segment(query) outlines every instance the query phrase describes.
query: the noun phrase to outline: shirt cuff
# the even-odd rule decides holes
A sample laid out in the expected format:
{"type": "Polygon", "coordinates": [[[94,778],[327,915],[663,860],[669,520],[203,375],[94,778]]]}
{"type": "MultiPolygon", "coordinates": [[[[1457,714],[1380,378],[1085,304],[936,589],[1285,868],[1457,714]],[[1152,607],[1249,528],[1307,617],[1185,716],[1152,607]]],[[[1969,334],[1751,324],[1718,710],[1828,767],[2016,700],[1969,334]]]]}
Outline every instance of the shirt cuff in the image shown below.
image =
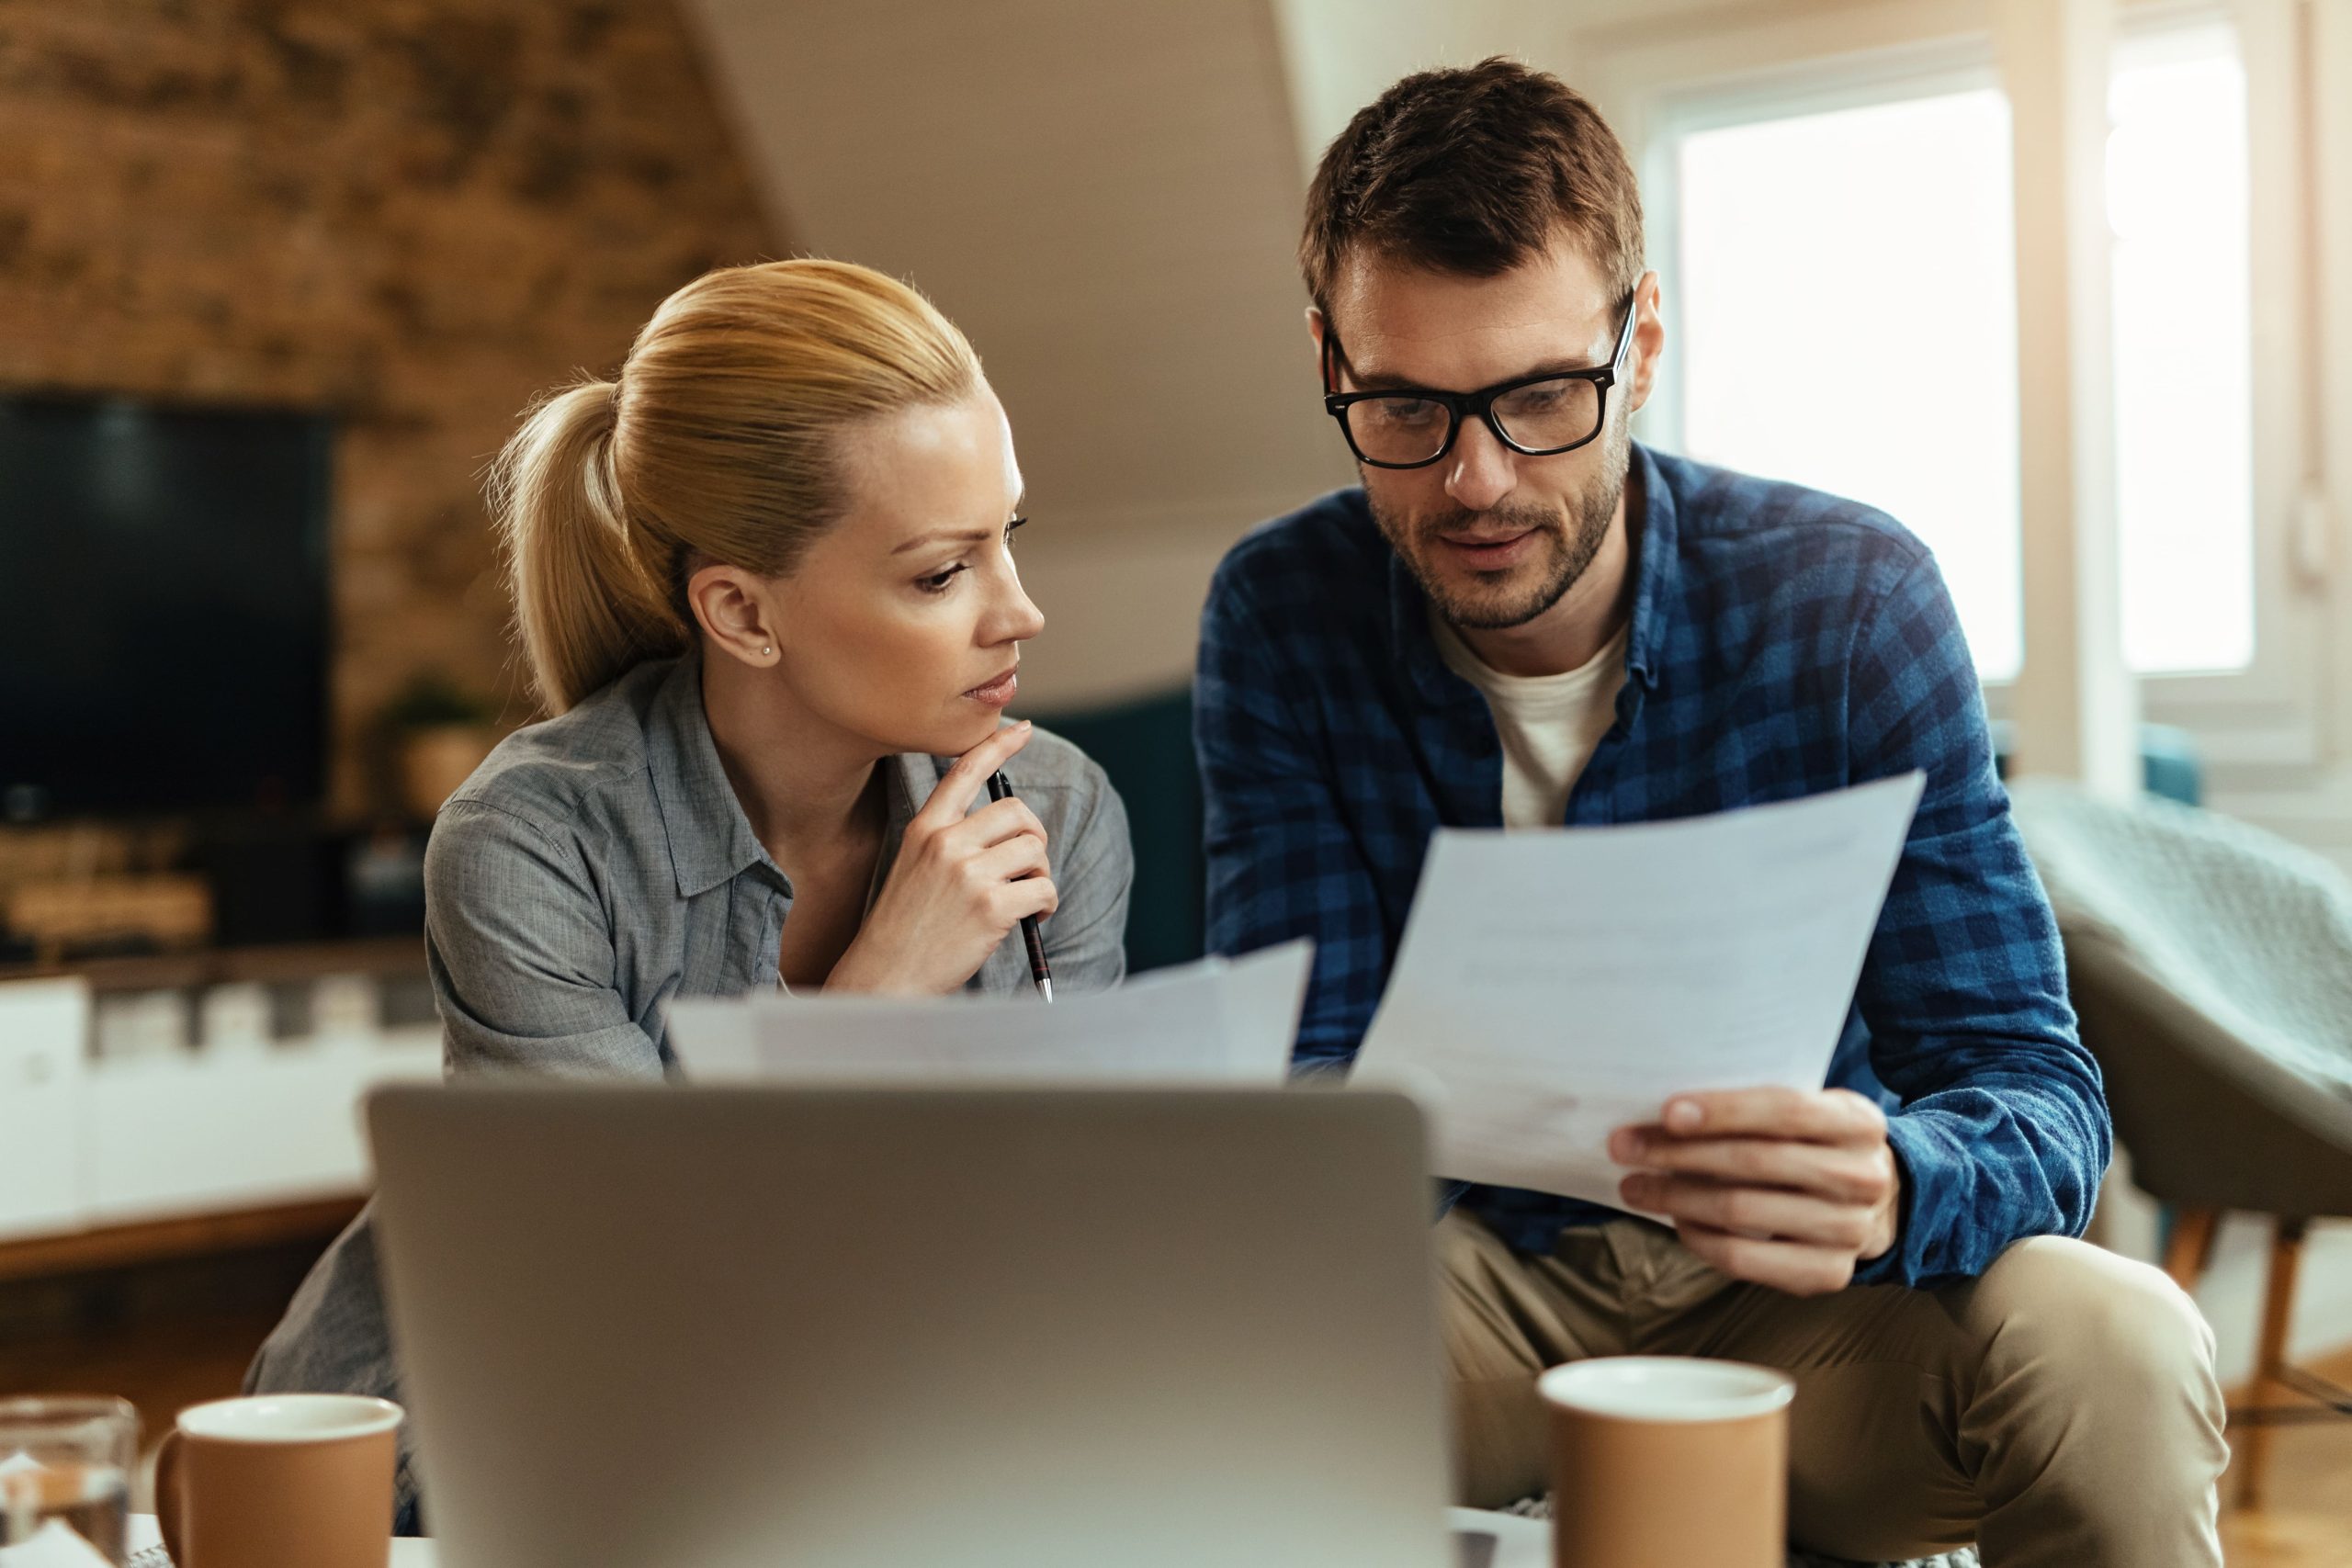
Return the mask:
{"type": "Polygon", "coordinates": [[[1917,1285],[1924,1275],[1924,1255],[1932,1248],[1934,1172],[1938,1169],[1943,1145],[1934,1130],[1899,1112],[1889,1117],[1888,1136],[1900,1186],[1894,1242],[1879,1258],[1858,1263],[1851,1283],[1917,1285]]]}

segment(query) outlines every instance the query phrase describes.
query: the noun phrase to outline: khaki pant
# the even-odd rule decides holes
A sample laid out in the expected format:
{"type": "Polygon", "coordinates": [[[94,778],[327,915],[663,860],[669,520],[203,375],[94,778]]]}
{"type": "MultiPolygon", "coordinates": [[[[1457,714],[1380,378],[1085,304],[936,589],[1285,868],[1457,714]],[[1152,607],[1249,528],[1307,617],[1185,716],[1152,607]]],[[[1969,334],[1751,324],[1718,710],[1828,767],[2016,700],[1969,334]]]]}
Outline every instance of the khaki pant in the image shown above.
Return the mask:
{"type": "Polygon", "coordinates": [[[1552,1257],[1518,1256],[1476,1220],[1456,1212],[1438,1227],[1461,1502],[1496,1508],[1545,1489],[1544,1427],[1532,1384],[1542,1369],[1570,1359],[1624,1353],[1711,1356],[1785,1369],[1798,1384],[1792,1411],[1790,1527],[1795,1543],[1812,1551],[1873,1562],[1926,1555],[1977,1541],[1987,1568],[2209,1568],[2219,1563],[2216,1482],[2228,1459],[2211,1333],[2190,1301],[2161,1272],[2073,1240],[2040,1236],[2013,1245],[1980,1280],[1932,1290],[1866,1285],[1808,1300],[1730,1280],[1696,1258],[1667,1229],[1632,1218],[1564,1231],[1552,1257]]]}

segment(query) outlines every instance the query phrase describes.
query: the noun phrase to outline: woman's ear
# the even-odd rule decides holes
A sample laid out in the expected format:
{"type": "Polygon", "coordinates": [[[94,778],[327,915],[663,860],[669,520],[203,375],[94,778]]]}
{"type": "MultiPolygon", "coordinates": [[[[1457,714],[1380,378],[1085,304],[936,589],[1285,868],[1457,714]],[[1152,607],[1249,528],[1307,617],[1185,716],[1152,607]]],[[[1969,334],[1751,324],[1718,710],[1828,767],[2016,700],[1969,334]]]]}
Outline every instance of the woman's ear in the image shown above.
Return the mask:
{"type": "Polygon", "coordinates": [[[694,570],[686,584],[686,599],[703,633],[715,645],[751,668],[772,669],[779,660],[775,608],[768,581],[752,573],[733,566],[711,564],[694,570]]]}

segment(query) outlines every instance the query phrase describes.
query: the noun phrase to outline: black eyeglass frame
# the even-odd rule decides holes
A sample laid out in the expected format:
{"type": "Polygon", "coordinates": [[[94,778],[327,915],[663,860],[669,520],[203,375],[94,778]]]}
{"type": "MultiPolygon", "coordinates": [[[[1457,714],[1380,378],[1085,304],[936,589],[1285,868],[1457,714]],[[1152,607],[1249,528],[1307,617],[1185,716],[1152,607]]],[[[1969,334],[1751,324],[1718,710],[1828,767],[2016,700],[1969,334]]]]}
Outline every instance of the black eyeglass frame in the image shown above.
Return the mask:
{"type": "Polygon", "coordinates": [[[1524,457],[1548,457],[1576,450],[1598,438],[1606,425],[1609,394],[1621,376],[1632,345],[1638,310],[1638,293],[1629,296],[1614,354],[1608,365],[1583,369],[1544,372],[1515,378],[1464,394],[1407,386],[1346,392],[1333,390],[1335,363],[1345,363],[1338,354],[1336,335],[1327,319],[1322,343],[1325,411],[1335,419],[1354,456],[1366,465],[1389,469],[1414,469],[1440,462],[1450,453],[1466,419],[1476,416],[1507,448],[1524,457]],[[1581,378],[1595,385],[1600,398],[1593,432],[1577,441],[1557,447],[1530,448],[1512,438],[1493,413],[1493,402],[1510,392],[1542,382],[1581,378]],[[1427,458],[1403,463],[1374,459],[1363,454],[1350,425],[1347,412],[1353,404],[1382,398],[1415,398],[1438,404],[1449,410],[1449,428],[1439,449],[1427,458]]]}

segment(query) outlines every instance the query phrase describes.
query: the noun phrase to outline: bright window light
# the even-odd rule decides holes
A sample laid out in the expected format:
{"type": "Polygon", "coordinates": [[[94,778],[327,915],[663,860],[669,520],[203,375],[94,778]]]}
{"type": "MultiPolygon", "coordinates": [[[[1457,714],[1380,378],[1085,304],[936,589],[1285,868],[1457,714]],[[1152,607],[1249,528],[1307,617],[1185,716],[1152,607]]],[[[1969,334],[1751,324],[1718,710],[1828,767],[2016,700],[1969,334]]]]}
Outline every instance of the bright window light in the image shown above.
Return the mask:
{"type": "Polygon", "coordinates": [[[1690,134],[1679,143],[1679,207],[1684,447],[1692,457],[1859,499],[1892,513],[1936,551],[1984,679],[2013,677],[2021,659],[2015,299],[2008,107],[2002,93],[1987,88],[1773,119],[1690,134]]]}
{"type": "Polygon", "coordinates": [[[2255,619],[2247,124],[2244,72],[2226,28],[2165,39],[2161,51],[2126,62],[2111,80],[2107,205],[2114,234],[2113,298],[2118,495],[2124,642],[2132,665],[2145,673],[2243,670],[2255,657],[2255,619]]]}
{"type": "MultiPolygon", "coordinates": [[[[2015,294],[2009,119],[2004,95],[1985,88],[1756,121],[1687,134],[1678,144],[1683,448],[1695,457],[1850,496],[1890,512],[1936,551],[1983,679],[2012,679],[2022,662],[2015,294]]],[[[2243,670],[2255,653],[2245,74],[2226,28],[2168,35],[2130,51],[2112,81],[2108,200],[2112,227],[2116,452],[2126,655],[2143,673],[2243,670]]]]}

